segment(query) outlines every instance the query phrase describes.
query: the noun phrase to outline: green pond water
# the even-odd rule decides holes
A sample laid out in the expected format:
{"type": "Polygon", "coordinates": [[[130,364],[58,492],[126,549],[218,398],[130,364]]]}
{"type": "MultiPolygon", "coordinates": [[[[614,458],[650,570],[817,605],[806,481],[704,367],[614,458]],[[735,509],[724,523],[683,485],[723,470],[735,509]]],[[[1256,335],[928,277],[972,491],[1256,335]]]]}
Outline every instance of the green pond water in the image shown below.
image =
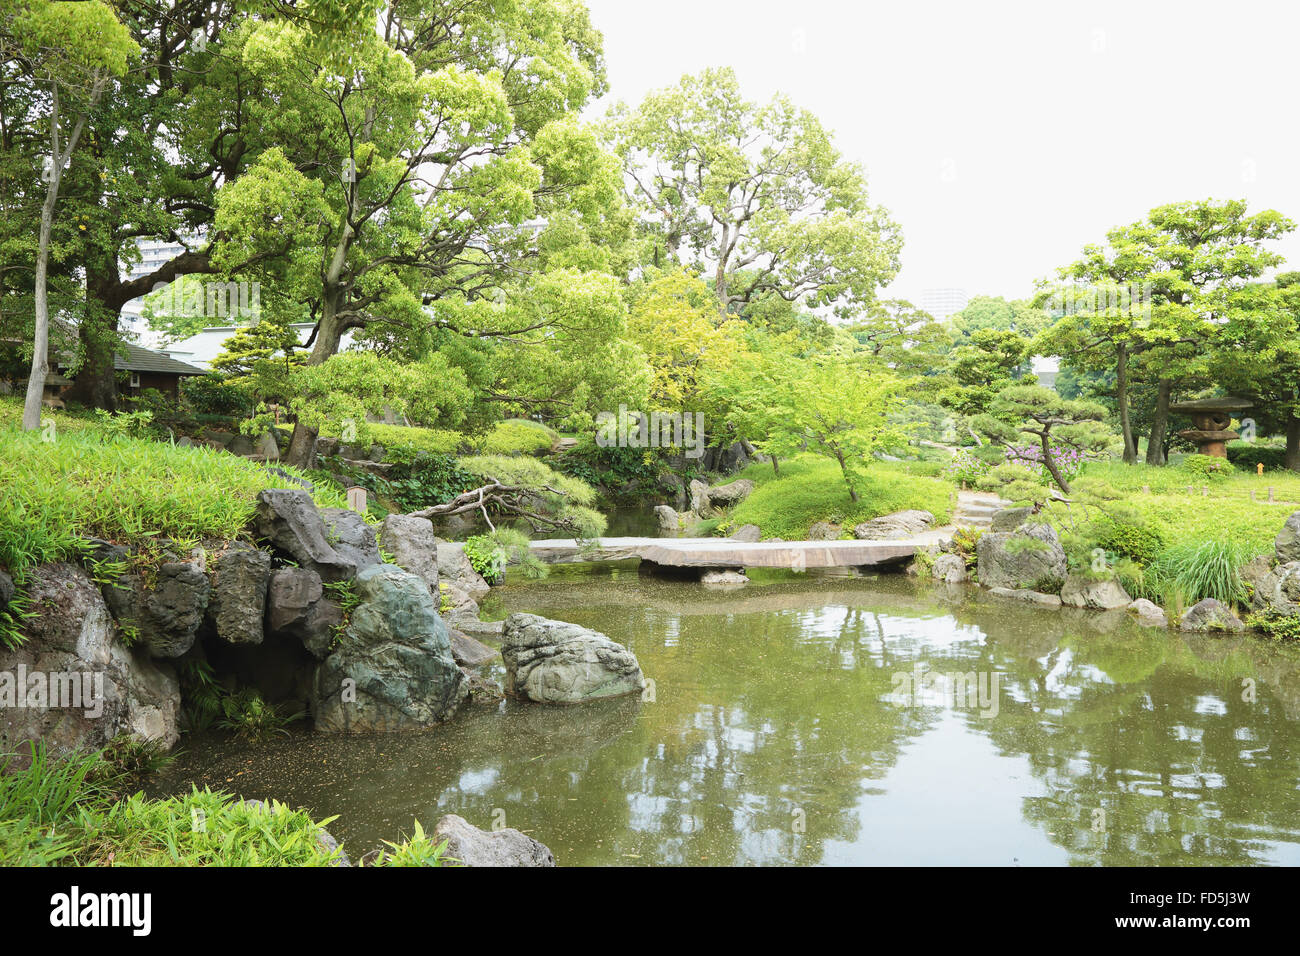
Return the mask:
{"type": "Polygon", "coordinates": [[[653,685],[653,701],[631,698],[563,708],[507,702],[468,708],[444,726],[423,734],[339,738],[303,732],[252,747],[215,735],[188,738],[185,753],[156,782],[154,792],[186,790],[193,783],[307,807],[319,816],[338,815],[330,827],[355,856],[452,811],[487,829],[500,820],[550,845],[561,865],[906,864],[1300,864],[1300,653],[1252,638],[1187,636],[1138,628],[1121,613],[1047,612],[1006,603],[969,588],[916,582],[902,577],[767,576],[739,591],[710,591],[697,584],[641,579],[633,567],[568,568],[541,582],[509,584],[490,597],[485,613],[534,612],[596,628],[634,650],[653,685]],[[941,680],[927,690],[915,678],[972,673],[980,693],[952,693],[941,680]]]}

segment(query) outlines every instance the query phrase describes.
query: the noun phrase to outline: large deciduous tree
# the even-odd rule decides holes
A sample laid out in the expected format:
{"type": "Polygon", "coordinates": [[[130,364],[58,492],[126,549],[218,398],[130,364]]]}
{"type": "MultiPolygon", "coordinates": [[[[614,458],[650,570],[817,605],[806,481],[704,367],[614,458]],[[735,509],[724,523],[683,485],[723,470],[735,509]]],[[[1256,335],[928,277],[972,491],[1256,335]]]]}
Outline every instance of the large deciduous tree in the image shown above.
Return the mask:
{"type": "Polygon", "coordinates": [[[752,315],[764,300],[779,299],[853,318],[872,304],[879,289],[898,272],[901,235],[884,208],[870,204],[861,168],[843,158],[818,118],[779,95],[765,105],[744,99],[731,69],[709,69],[649,95],[637,109],[615,106],[608,123],[609,138],[623,159],[629,198],[638,210],[649,262],[662,268],[677,262],[711,275],[719,311],[752,315]]]}

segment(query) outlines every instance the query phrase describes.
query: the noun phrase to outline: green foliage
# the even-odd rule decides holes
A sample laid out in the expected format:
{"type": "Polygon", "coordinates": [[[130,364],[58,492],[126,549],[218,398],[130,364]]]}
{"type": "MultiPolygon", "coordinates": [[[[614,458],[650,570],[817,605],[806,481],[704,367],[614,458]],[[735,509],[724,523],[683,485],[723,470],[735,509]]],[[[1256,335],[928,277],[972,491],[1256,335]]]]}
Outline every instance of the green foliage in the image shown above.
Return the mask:
{"type": "Polygon", "coordinates": [[[1276,640],[1281,641],[1294,642],[1300,640],[1300,616],[1290,615],[1274,611],[1266,611],[1248,614],[1244,622],[1252,628],[1261,631],[1276,640]]]}
{"type": "Polygon", "coordinates": [[[951,545],[953,552],[962,558],[968,570],[975,568],[978,562],[977,553],[978,542],[984,533],[981,529],[967,526],[962,526],[955,529],[951,545]]]}
{"type": "Polygon", "coordinates": [[[524,419],[513,419],[497,423],[481,441],[477,443],[477,452],[489,455],[540,455],[549,453],[558,437],[558,433],[541,423],[524,419]]]}
{"type": "Polygon", "coordinates": [[[484,578],[488,584],[497,584],[503,580],[507,556],[506,551],[489,535],[477,535],[469,537],[464,544],[464,553],[474,570],[484,578]]]}
{"type": "Polygon", "coordinates": [[[1128,557],[1144,565],[1154,560],[1164,546],[1164,537],[1157,528],[1140,519],[1124,520],[1108,515],[1100,515],[1092,522],[1091,531],[1098,546],[1128,557]]]}
{"type": "Polygon", "coordinates": [[[758,525],[765,537],[780,537],[790,540],[806,540],[810,526],[817,521],[835,520],[847,526],[900,510],[915,508],[929,511],[935,515],[936,524],[945,524],[950,513],[950,485],[938,480],[909,474],[901,463],[877,462],[861,481],[858,503],[850,500],[837,465],[828,459],[805,455],[783,461],[780,476],[774,476],[770,464],[752,463],[740,475],[756,482],[755,491],[732,510],[728,517],[735,526],[751,523],[758,525]]]}
{"type": "Polygon", "coordinates": [[[959,449],[954,452],[950,461],[940,472],[941,477],[953,482],[966,485],[975,485],[990,469],[991,465],[965,450],[959,449]]]}
{"type": "Polygon", "coordinates": [[[306,711],[285,715],[278,706],[266,703],[256,691],[245,688],[225,696],[221,701],[221,709],[225,717],[217,722],[217,726],[233,731],[239,737],[251,742],[259,742],[277,734],[288,735],[287,724],[306,716],[306,711]]]}
{"type": "Polygon", "coordinates": [[[1258,553],[1248,545],[1233,539],[1219,538],[1173,546],[1160,553],[1157,558],[1144,568],[1136,597],[1144,597],[1163,604],[1175,603],[1171,599],[1176,595],[1183,603],[1190,604],[1210,597],[1227,604],[1237,604],[1245,598],[1245,588],[1240,576],[1240,569],[1258,553]]]}
{"type": "Polygon", "coordinates": [[[384,840],[385,849],[381,849],[372,862],[372,866],[399,867],[437,867],[460,862],[445,855],[449,842],[445,840],[435,844],[430,836],[426,834],[418,820],[414,824],[414,834],[401,844],[384,840]]]}
{"type": "Polygon", "coordinates": [[[1179,466],[1183,470],[1201,478],[1217,480],[1228,478],[1233,473],[1233,466],[1227,459],[1200,454],[1192,454],[1184,457],[1179,466]]]}
{"type": "MultiPolygon", "coordinates": [[[[385,460],[398,462],[411,461],[421,453],[442,456],[450,456],[466,450],[469,442],[466,436],[458,432],[442,429],[370,423],[368,427],[369,438],[385,447],[385,460]]],[[[336,438],[338,430],[327,426],[321,429],[321,434],[336,438]]]]}

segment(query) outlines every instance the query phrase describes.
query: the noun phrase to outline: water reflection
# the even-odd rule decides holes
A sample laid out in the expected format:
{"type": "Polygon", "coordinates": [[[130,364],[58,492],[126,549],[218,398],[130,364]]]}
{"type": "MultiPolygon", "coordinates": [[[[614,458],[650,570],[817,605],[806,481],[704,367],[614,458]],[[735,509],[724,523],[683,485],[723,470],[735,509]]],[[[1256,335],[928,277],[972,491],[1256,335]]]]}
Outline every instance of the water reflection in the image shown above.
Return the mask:
{"type": "Polygon", "coordinates": [[[543,583],[509,585],[500,595],[497,611],[528,610],[594,627],[632,648],[656,686],[653,703],[631,699],[564,709],[508,703],[466,712],[435,732],[404,737],[328,738],[307,734],[249,749],[215,739],[193,740],[161,786],[182,789],[192,780],[341,815],[331,828],[360,852],[453,811],[486,828],[497,814],[551,846],[562,864],[1227,864],[1300,862],[1300,653],[1246,638],[1191,638],[1139,628],[1121,616],[1043,612],[970,592],[900,580],[766,576],[737,594],[644,579],[619,568],[595,573],[564,569],[543,583]],[[996,716],[973,706],[899,704],[895,676],[918,668],[934,674],[997,676],[996,716]]]}

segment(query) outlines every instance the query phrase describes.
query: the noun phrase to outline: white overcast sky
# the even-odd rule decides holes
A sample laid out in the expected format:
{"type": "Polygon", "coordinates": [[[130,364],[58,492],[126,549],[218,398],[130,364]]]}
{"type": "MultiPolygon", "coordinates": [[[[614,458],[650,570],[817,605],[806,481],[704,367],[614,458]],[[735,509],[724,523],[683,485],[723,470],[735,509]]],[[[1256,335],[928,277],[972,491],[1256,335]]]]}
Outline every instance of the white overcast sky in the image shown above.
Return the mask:
{"type": "MultiPolygon", "coordinates": [[[[732,66],[751,100],[781,91],[822,118],[845,156],[864,164],[873,200],[889,208],[904,233],[903,268],[888,295],[915,298],[927,287],[960,287],[968,293],[1024,297],[1034,281],[1075,258],[1082,246],[1164,202],[1205,198],[1245,198],[1253,210],[1272,208],[1300,221],[1300,3],[1292,2],[958,2],[787,0],[587,0],[594,23],[604,33],[611,92],[590,114],[602,116],[608,101],[638,102],[645,93],[707,66],[732,66]]],[[[1294,234],[1277,247],[1300,269],[1300,239],[1294,234]]]]}

